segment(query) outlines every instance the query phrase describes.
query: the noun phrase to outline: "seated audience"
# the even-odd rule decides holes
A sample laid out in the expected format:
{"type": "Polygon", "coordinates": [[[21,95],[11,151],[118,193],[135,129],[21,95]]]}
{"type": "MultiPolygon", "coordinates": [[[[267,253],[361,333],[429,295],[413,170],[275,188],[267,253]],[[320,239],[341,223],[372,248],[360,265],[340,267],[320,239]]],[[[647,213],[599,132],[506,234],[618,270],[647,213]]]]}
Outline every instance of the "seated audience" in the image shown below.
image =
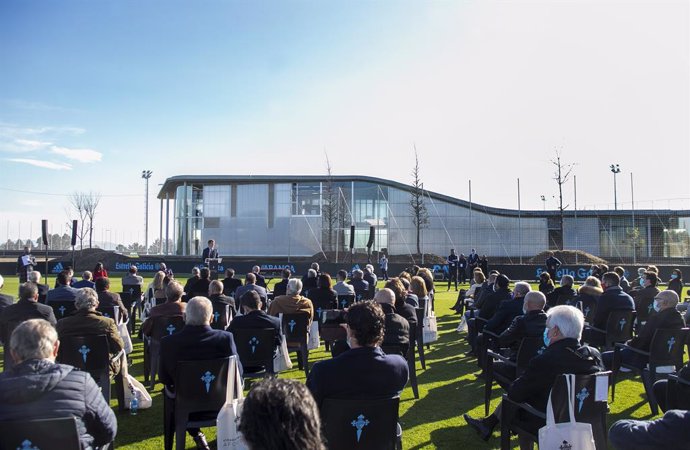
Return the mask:
{"type": "Polygon", "coordinates": [[[104,277],[108,277],[108,274],[102,262],[97,262],[97,263],[94,268],[93,275],[94,282],[98,279],[104,277]]]}
{"type": "Polygon", "coordinates": [[[646,268],[641,267],[637,269],[637,274],[638,276],[630,282],[631,287],[631,291],[635,290],[639,290],[640,288],[644,287],[646,268]]]}
{"type": "Polygon", "coordinates": [[[16,364],[13,368],[0,373],[0,421],[24,421],[75,416],[81,447],[87,449],[105,445],[113,441],[117,432],[117,423],[116,416],[102,395],[99,387],[88,373],[76,370],[71,366],[54,363],[60,343],[55,328],[49,323],[40,319],[34,319],[21,323],[13,332],[9,345],[5,350],[10,352],[16,364]]]}
{"type": "Polygon", "coordinates": [[[275,284],[273,288],[273,292],[274,298],[278,296],[285,295],[286,293],[287,284],[292,274],[289,269],[283,269],[282,274],[282,280],[275,284]]]}
{"type": "Polygon", "coordinates": [[[223,305],[228,305],[230,314],[234,318],[237,314],[236,305],[235,300],[231,297],[227,296],[223,294],[223,285],[219,280],[214,280],[210,282],[208,290],[208,297],[214,307],[216,304],[223,305]]]}
{"type": "Polygon", "coordinates": [[[168,282],[174,278],[174,274],[172,270],[168,268],[164,262],[160,262],[162,263],[159,263],[159,271],[163,272],[165,277],[168,278],[168,282]]]}
{"type": "MultiPolygon", "coordinates": [[[[543,311],[546,303],[546,298],[544,294],[538,291],[530,291],[524,296],[523,307],[523,314],[515,317],[508,328],[499,335],[498,342],[499,348],[511,348],[511,359],[515,357],[523,338],[544,336],[543,335],[546,324],[547,314],[543,311]]],[[[494,371],[501,371],[495,366],[502,363],[497,361],[494,365],[494,371]]],[[[514,378],[514,368],[512,368],[513,377],[514,378]]]]}
{"type": "Polygon", "coordinates": [[[552,278],[548,272],[542,272],[539,276],[539,283],[538,290],[546,295],[552,292],[555,288],[552,278]]]}
{"type": "Polygon", "coordinates": [[[193,293],[197,292],[195,289],[196,285],[199,281],[201,277],[200,276],[200,270],[197,266],[192,269],[192,277],[188,278],[184,286],[184,291],[187,296],[193,295],[193,293]]]}
{"type": "Polygon", "coordinates": [[[166,275],[164,271],[158,271],[154,276],[153,280],[149,285],[146,291],[146,300],[153,305],[160,304],[161,302],[165,302],[166,298],[165,290],[168,283],[169,285],[170,279],[166,284],[166,275]]]}
{"type": "Polygon", "coordinates": [[[62,271],[57,275],[56,280],[57,287],[48,291],[46,298],[46,303],[56,300],[74,300],[76,297],[79,291],[70,286],[70,276],[68,271],[62,271]]]}
{"type": "Polygon", "coordinates": [[[405,302],[414,308],[422,308],[421,304],[426,305],[429,299],[423,279],[420,277],[415,277],[417,278],[414,283],[413,283],[411,278],[403,277],[398,277],[405,288],[406,292],[405,302]]]}
{"type": "MultiPolygon", "coordinates": [[[[482,285],[484,284],[486,280],[485,276],[480,269],[474,269],[469,289],[466,291],[461,290],[457,300],[455,304],[449,309],[456,311],[456,314],[463,314],[466,304],[474,304],[481,290],[482,285]]],[[[469,312],[464,314],[461,320],[465,322],[469,316],[469,312]]]]}
{"type": "Polygon", "coordinates": [[[682,278],[682,273],[680,269],[674,268],[668,282],[668,289],[676,292],[680,299],[682,294],[682,290],[684,285],[682,278]]]}
{"type": "Polygon", "coordinates": [[[337,281],[333,288],[336,291],[337,295],[355,295],[354,287],[346,282],[347,276],[347,272],[344,270],[339,270],[336,275],[336,279],[337,281]]]}
{"type": "MultiPolygon", "coordinates": [[[[508,397],[517,402],[527,402],[539,411],[545,412],[551,388],[557,376],[564,373],[575,374],[593,374],[604,369],[600,354],[596,349],[579,344],[584,324],[584,318],[581,311],[574,307],[566,305],[549,308],[544,335],[546,349],[530,361],[525,372],[512,383],[508,390],[508,397]]],[[[481,420],[472,418],[467,414],[463,415],[468,424],[478,432],[483,440],[488,440],[499,421],[501,405],[492,414],[481,420]]],[[[540,419],[524,424],[535,432],[544,425],[544,421],[540,419]]],[[[526,444],[521,436],[521,445],[526,444]]]]}
{"type": "Polygon", "coordinates": [[[630,419],[616,421],[609,430],[609,444],[614,448],[620,450],[677,449],[687,449],[690,441],[690,411],[684,410],[670,410],[665,413],[663,417],[655,420],[636,420],[630,419]]]}
{"type": "Polygon", "coordinates": [[[92,274],[90,271],[84,271],[82,275],[82,280],[79,281],[75,283],[72,287],[76,289],[84,288],[86,287],[87,288],[96,289],[92,274]]]}
{"type": "Polygon", "coordinates": [[[239,300],[242,313],[233,319],[228,329],[231,333],[238,329],[257,329],[274,328],[276,335],[276,343],[280,344],[280,330],[281,326],[280,321],[277,317],[274,317],[261,310],[261,300],[258,293],[254,291],[247,291],[239,300]]]}
{"type": "Polygon", "coordinates": [[[352,273],[352,278],[350,282],[354,289],[357,300],[367,299],[369,292],[369,283],[363,279],[363,271],[358,269],[354,269],[352,273]]]}
{"type": "Polygon", "coordinates": [[[262,310],[266,310],[267,306],[267,293],[266,289],[256,284],[256,277],[254,273],[248,273],[246,276],[245,285],[238,287],[235,291],[234,298],[240,298],[247,292],[252,290],[257,292],[261,298],[262,302],[262,310]]]}
{"type": "MultiPolygon", "coordinates": [[[[653,336],[658,329],[667,329],[678,330],[685,327],[685,322],[681,314],[677,311],[678,297],[674,291],[666,290],[659,292],[653,300],[653,312],[648,318],[646,322],[639,331],[637,335],[627,342],[628,346],[642,351],[649,352],[653,336]]],[[[647,356],[638,353],[629,349],[625,348],[620,350],[620,356],[624,364],[631,365],[640,369],[643,369],[649,361],[647,356]]],[[[612,367],[614,351],[607,351],[602,354],[603,360],[608,370],[612,367]]]]}
{"type": "Polygon", "coordinates": [[[232,297],[239,298],[234,295],[237,288],[243,285],[240,279],[234,278],[235,272],[233,268],[228,268],[225,272],[225,277],[223,281],[223,287],[224,285],[223,294],[232,297]]]}
{"type": "Polygon", "coordinates": [[[510,280],[506,275],[501,274],[496,277],[492,292],[486,297],[479,308],[478,317],[488,320],[494,315],[502,301],[511,299],[511,292],[509,288],[510,280]]]}
{"type": "Polygon", "coordinates": [[[154,320],[159,317],[183,317],[186,309],[187,304],[181,301],[181,299],[184,293],[182,285],[175,280],[169,282],[165,289],[166,301],[150,309],[149,315],[142,325],[142,333],[146,336],[150,336],[153,328],[154,320]]]}
{"type": "Polygon", "coordinates": [[[635,310],[637,311],[645,317],[652,313],[653,300],[660,291],[657,286],[659,281],[655,272],[648,272],[644,274],[643,285],[640,289],[633,291],[634,297],[635,310]]]}
{"type": "MultiPolygon", "coordinates": [[[[602,277],[601,282],[604,292],[599,298],[593,322],[593,327],[605,330],[609,314],[612,310],[634,310],[635,306],[633,300],[629,295],[625,293],[619,285],[619,276],[614,272],[607,272],[602,277]]],[[[602,346],[605,342],[605,337],[602,333],[598,333],[588,328],[585,330],[583,338],[585,342],[595,346],[602,346]]]]}
{"type": "Polygon", "coordinates": [[[316,312],[324,310],[337,309],[337,294],[335,290],[331,288],[331,279],[330,275],[326,273],[323,273],[318,276],[317,287],[309,290],[308,297],[312,302],[314,308],[316,312]]]}
{"type": "MultiPolygon", "coordinates": [[[[0,310],[1,312],[4,307],[14,304],[14,299],[12,296],[0,293],[0,310]]],[[[4,279],[1,274],[0,277],[0,288],[1,290],[4,286],[4,279]]]]}
{"type": "Polygon", "coordinates": [[[432,271],[428,268],[418,268],[413,276],[418,276],[422,278],[425,282],[425,286],[430,297],[432,297],[435,290],[434,281],[434,277],[432,271]]]}
{"type": "MultiPolygon", "coordinates": [[[[67,285],[71,287],[78,281],[74,276],[74,271],[72,267],[73,266],[66,266],[66,268],[61,272],[65,272],[66,275],[67,285]]],[[[56,278],[54,288],[56,288],[60,286],[58,279],[56,278]]]]}
{"type": "Polygon", "coordinates": [[[367,281],[369,285],[369,290],[367,298],[373,298],[376,291],[377,277],[374,272],[374,268],[372,264],[367,264],[363,272],[363,280],[367,281]]]}
{"type": "Polygon", "coordinates": [[[375,300],[379,305],[385,315],[385,323],[383,340],[381,346],[401,346],[402,354],[406,354],[409,347],[410,339],[410,333],[412,329],[407,320],[396,312],[395,304],[395,293],[389,288],[385,288],[378,291],[375,296],[375,300]]]}
{"type": "Polygon", "coordinates": [[[659,407],[664,412],[668,411],[671,409],[690,409],[690,386],[686,383],[690,383],[690,363],[686,363],[677,373],[679,381],[669,381],[669,379],[662,379],[654,383],[653,388],[653,392],[659,407]],[[675,383],[674,389],[671,390],[670,383],[675,383]]]}
{"type": "Polygon", "coordinates": [[[41,304],[46,302],[47,294],[49,290],[49,286],[46,284],[41,284],[41,273],[38,271],[31,271],[28,275],[28,281],[33,283],[37,286],[38,290],[38,296],[39,294],[38,300],[41,304]]]}
{"type": "Polygon", "coordinates": [[[211,281],[210,278],[210,270],[206,267],[200,269],[200,278],[194,286],[193,285],[192,292],[193,295],[206,296],[208,295],[209,287],[211,281]]]}
{"type": "Polygon", "coordinates": [[[260,273],[261,269],[260,266],[256,265],[252,267],[252,272],[255,276],[256,280],[256,285],[261,287],[265,289],[267,289],[267,285],[265,279],[265,277],[260,273]]]}
{"type": "Polygon", "coordinates": [[[564,304],[565,299],[570,299],[576,295],[574,288],[574,278],[570,275],[563,275],[561,278],[559,287],[555,289],[547,295],[547,303],[548,307],[556,306],[559,304],[564,304]]]}
{"type": "Polygon", "coordinates": [[[390,278],[385,284],[385,288],[392,290],[395,296],[395,300],[394,305],[396,313],[406,319],[409,325],[409,331],[412,337],[416,336],[417,321],[417,317],[415,308],[406,302],[406,296],[407,292],[402,283],[398,278],[390,278]]]}
{"type": "Polygon", "coordinates": [[[280,449],[285,450],[326,450],[322,433],[319,411],[314,399],[305,385],[295,380],[275,378],[266,378],[253,385],[244,401],[242,412],[238,428],[250,450],[280,449]],[[266,420],[269,416],[272,420],[266,420]]]}
{"type": "MultiPolygon", "coordinates": [[[[320,273],[320,267],[318,263],[317,262],[313,262],[310,267],[311,270],[314,270],[315,274],[314,274],[313,278],[316,278],[320,273]]],[[[303,286],[308,283],[307,282],[307,278],[309,278],[309,273],[307,269],[307,272],[302,276],[301,280],[303,284],[303,286]]]]}
{"type": "Polygon", "coordinates": [[[56,329],[60,338],[71,337],[105,335],[107,339],[111,360],[110,367],[111,371],[111,375],[118,374],[121,370],[123,357],[112,359],[124,349],[124,344],[113,319],[105,317],[95,309],[99,306],[98,295],[94,290],[89,288],[81,288],[75,302],[76,311],[72,315],[62,318],[57,322],[56,329]]]}
{"type": "Polygon", "coordinates": [[[579,302],[580,300],[583,304],[583,307],[585,307],[589,304],[596,304],[603,291],[601,287],[601,282],[597,277],[588,276],[585,281],[583,285],[579,288],[577,294],[579,302]]]}
{"type": "Polygon", "coordinates": [[[109,292],[110,286],[109,278],[105,277],[101,277],[96,280],[96,291],[98,295],[98,301],[101,307],[111,307],[118,306],[124,322],[128,321],[128,312],[121,299],[118,293],[109,292]]]}
{"type": "MultiPolygon", "coordinates": [[[[187,304],[185,312],[185,325],[180,332],[162,338],[160,346],[160,365],[159,378],[165,386],[164,398],[165,408],[174,417],[175,400],[174,396],[175,390],[176,366],[179,361],[211,360],[236,355],[237,353],[232,333],[222,330],[213,330],[210,325],[213,311],[210,300],[204,297],[193,297],[187,304]]],[[[198,428],[189,428],[188,433],[193,439],[199,449],[210,449],[204,435],[198,428]]]]}
{"type": "Polygon", "coordinates": [[[124,290],[126,286],[143,286],[144,281],[142,277],[136,273],[138,272],[137,266],[131,265],[127,274],[123,276],[121,282],[124,290]]]}
{"type": "Polygon", "coordinates": [[[294,278],[289,280],[286,295],[275,298],[272,302],[268,310],[268,314],[276,317],[281,313],[286,314],[305,313],[308,315],[310,324],[314,317],[314,308],[312,302],[307,298],[300,295],[302,290],[302,282],[298,279],[294,278]]]}
{"type": "Polygon", "coordinates": [[[626,293],[630,291],[631,287],[630,283],[625,276],[625,270],[624,268],[620,266],[616,266],[613,270],[615,273],[619,275],[620,281],[620,285],[621,287],[626,293]]]}
{"type": "Polygon", "coordinates": [[[385,355],[379,346],[383,341],[385,329],[385,314],[379,305],[372,301],[363,301],[355,304],[349,308],[347,315],[347,336],[351,348],[333,359],[320,361],[314,364],[307,378],[307,385],[319,407],[325,398],[344,399],[369,399],[393,397],[400,394],[408,380],[408,363],[399,355],[385,355]]]}
{"type": "Polygon", "coordinates": [[[0,310],[0,340],[6,345],[4,354],[5,364],[5,371],[12,362],[7,349],[7,344],[9,344],[9,338],[14,328],[18,324],[24,321],[32,319],[42,319],[48,321],[51,325],[56,325],[56,319],[54,315],[53,309],[49,306],[38,303],[38,290],[36,285],[30,281],[19,286],[19,299],[17,303],[8,306],[0,310]]]}
{"type": "Polygon", "coordinates": [[[318,277],[317,271],[313,269],[308,269],[306,276],[307,277],[303,277],[303,288],[305,292],[307,292],[312,289],[316,288],[318,284],[317,275],[318,277]]]}
{"type": "Polygon", "coordinates": [[[514,318],[523,314],[524,298],[531,290],[529,283],[523,282],[517,282],[512,293],[512,299],[508,299],[501,301],[495,313],[484,326],[483,330],[492,332],[499,335],[510,326],[514,318]]]}

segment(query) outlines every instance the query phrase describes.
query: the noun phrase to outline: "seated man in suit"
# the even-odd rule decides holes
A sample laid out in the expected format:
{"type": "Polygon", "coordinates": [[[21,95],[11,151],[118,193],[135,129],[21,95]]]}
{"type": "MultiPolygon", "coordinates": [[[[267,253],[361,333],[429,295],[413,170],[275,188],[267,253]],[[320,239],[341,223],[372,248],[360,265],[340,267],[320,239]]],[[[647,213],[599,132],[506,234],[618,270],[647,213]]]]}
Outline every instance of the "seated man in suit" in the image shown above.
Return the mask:
{"type": "Polygon", "coordinates": [[[262,302],[262,310],[266,310],[267,306],[267,293],[266,289],[256,284],[256,277],[254,273],[248,273],[246,276],[245,285],[238,287],[235,291],[234,298],[240,298],[248,291],[256,291],[261,298],[262,302]]]}
{"type": "Polygon", "coordinates": [[[687,449],[690,441],[690,411],[684,410],[670,410],[665,413],[663,417],[655,420],[636,420],[630,419],[616,421],[609,430],[609,444],[614,448],[619,450],[656,449],[687,449]]]}
{"type": "Polygon", "coordinates": [[[385,314],[379,305],[372,301],[364,301],[355,304],[349,308],[347,315],[347,336],[351,348],[333,359],[316,362],[308,375],[307,386],[320,407],[325,398],[344,399],[370,399],[392,397],[399,395],[407,382],[408,378],[408,368],[406,360],[398,355],[386,355],[379,346],[383,342],[385,327],[385,314]]]}
{"type": "Polygon", "coordinates": [[[81,336],[90,336],[105,335],[108,341],[108,345],[111,358],[111,376],[120,373],[121,368],[124,360],[124,352],[120,353],[124,348],[124,344],[113,319],[105,317],[96,310],[99,305],[98,296],[95,290],[88,288],[81,288],[75,302],[76,312],[71,315],[59,320],[56,326],[57,333],[61,339],[72,336],[76,337],[81,336]],[[112,358],[121,353],[120,358],[112,358]]]}
{"type": "Polygon", "coordinates": [[[184,293],[182,285],[176,281],[172,280],[167,285],[165,288],[166,302],[153,307],[150,311],[149,315],[142,325],[142,333],[146,336],[150,336],[153,329],[154,320],[158,317],[183,317],[186,309],[187,304],[181,301],[182,296],[184,293]]]}
{"type": "Polygon", "coordinates": [[[354,287],[350,284],[346,283],[347,276],[347,272],[341,269],[337,272],[336,277],[336,283],[333,288],[338,295],[354,295],[355,293],[354,287]]]}
{"type": "Polygon", "coordinates": [[[99,305],[103,307],[111,307],[118,306],[120,313],[122,316],[122,321],[126,322],[129,318],[127,309],[124,305],[118,293],[109,292],[110,286],[109,278],[105,277],[101,277],[96,280],[96,290],[98,297],[99,305]]]}
{"type": "MultiPolygon", "coordinates": [[[[605,330],[610,312],[614,310],[628,310],[633,311],[635,307],[632,297],[623,291],[619,284],[619,276],[614,272],[606,272],[602,277],[601,283],[604,290],[603,294],[599,297],[593,322],[593,327],[605,330]]],[[[583,340],[588,343],[595,346],[602,346],[605,342],[605,336],[586,327],[583,336],[583,340]]]]}
{"type": "MultiPolygon", "coordinates": [[[[14,302],[14,298],[11,296],[4,294],[0,293],[0,311],[7,306],[12,305],[14,302]]],[[[4,286],[4,279],[1,274],[0,277],[0,288],[1,290],[4,286]]]]}
{"type": "Polygon", "coordinates": [[[286,294],[287,284],[292,274],[289,269],[283,269],[282,274],[282,278],[279,282],[274,285],[273,292],[274,298],[278,296],[284,295],[286,294]]]}
{"type": "Polygon", "coordinates": [[[643,279],[643,284],[641,288],[632,292],[635,305],[635,310],[641,315],[646,317],[652,313],[653,309],[653,301],[654,299],[660,291],[657,286],[658,284],[658,278],[656,273],[652,272],[645,272],[643,279]]]}
{"type": "Polygon", "coordinates": [[[122,283],[123,291],[127,290],[127,286],[139,286],[141,292],[141,286],[143,286],[144,281],[142,277],[137,274],[138,270],[135,265],[131,265],[127,274],[122,277],[122,283]]]}
{"type": "Polygon", "coordinates": [[[86,287],[88,288],[95,289],[95,284],[93,280],[93,274],[89,271],[84,271],[82,274],[82,280],[78,281],[72,285],[73,288],[78,289],[86,287]]]}
{"type": "Polygon", "coordinates": [[[565,302],[565,300],[573,297],[577,294],[573,287],[574,283],[574,278],[570,275],[562,275],[560,282],[560,286],[552,291],[547,295],[547,301],[548,307],[556,306],[565,302]]]}
{"type": "Polygon", "coordinates": [[[318,285],[317,275],[317,271],[313,269],[308,269],[306,276],[302,278],[302,283],[304,291],[307,292],[312,289],[316,288],[318,285]]]}
{"type": "Polygon", "coordinates": [[[47,294],[50,289],[47,284],[41,284],[41,273],[38,271],[33,271],[28,274],[28,281],[33,283],[37,286],[38,290],[38,296],[39,294],[38,301],[41,303],[46,303],[47,294]]]}
{"type": "MultiPolygon", "coordinates": [[[[505,275],[501,274],[496,277],[493,290],[484,300],[481,304],[477,317],[487,321],[492,318],[502,301],[511,299],[511,292],[509,288],[510,279],[505,275]]],[[[468,322],[468,332],[467,339],[471,349],[467,356],[476,356],[475,348],[477,335],[480,330],[477,327],[477,319],[470,319],[468,322]]]]}
{"type": "MultiPolygon", "coordinates": [[[[265,312],[261,310],[261,300],[257,292],[253,291],[248,291],[239,299],[242,315],[239,315],[232,320],[227,331],[233,333],[239,329],[263,329],[272,328],[275,332],[275,339],[276,349],[281,343],[281,324],[278,318],[269,315],[265,312]]],[[[253,372],[263,369],[260,367],[245,367],[246,372],[253,372]]]]}
{"type": "MultiPolygon", "coordinates": [[[[628,341],[627,345],[633,348],[647,352],[649,351],[653,336],[658,329],[671,329],[678,330],[685,327],[685,322],[683,316],[677,311],[676,307],[679,299],[677,294],[673,291],[669,290],[658,292],[652,303],[654,313],[652,313],[637,335],[628,341]]],[[[625,348],[620,351],[620,356],[623,363],[637,367],[641,370],[646,366],[649,361],[647,357],[631,350],[625,348]]],[[[607,369],[612,369],[613,363],[614,351],[607,351],[602,354],[603,360],[607,369]]]]}
{"type": "Polygon", "coordinates": [[[303,313],[307,314],[309,318],[308,322],[310,325],[314,317],[314,310],[312,302],[307,298],[300,295],[302,290],[302,284],[301,280],[295,278],[289,280],[286,295],[275,298],[272,302],[268,310],[268,314],[277,317],[280,313],[287,314],[303,313]]]}
{"type": "Polygon", "coordinates": [[[416,336],[417,326],[417,320],[416,309],[406,302],[407,292],[399,278],[395,277],[396,278],[389,278],[384,287],[392,290],[395,296],[395,300],[394,305],[396,313],[406,319],[409,325],[409,331],[412,336],[416,336]]]}
{"type": "Polygon", "coordinates": [[[385,321],[384,334],[382,346],[400,346],[403,354],[407,354],[407,350],[409,346],[411,328],[407,320],[396,312],[395,303],[396,299],[395,294],[390,288],[384,288],[377,292],[374,300],[379,304],[385,315],[385,321]]]}
{"type": "MultiPolygon", "coordinates": [[[[584,324],[584,316],[580,310],[572,306],[562,305],[551,308],[547,313],[547,319],[544,337],[546,348],[541,355],[535,356],[530,362],[525,372],[512,383],[508,390],[508,397],[517,402],[527,402],[539,411],[545,411],[551,388],[557,376],[564,373],[575,374],[594,374],[604,369],[599,352],[592,347],[580,346],[579,341],[581,337],[584,324]]],[[[468,424],[476,430],[484,441],[489,439],[495,427],[499,422],[501,405],[492,414],[481,420],[472,418],[467,414],[463,415],[468,424]]],[[[544,421],[537,420],[533,423],[534,431],[544,425],[544,421]]]]}
{"type": "Polygon", "coordinates": [[[208,297],[211,302],[215,307],[215,304],[221,304],[229,306],[229,311],[233,318],[237,315],[236,304],[234,299],[223,294],[223,285],[219,280],[214,280],[210,282],[208,290],[208,297]]]}
{"type": "Polygon", "coordinates": [[[57,275],[56,280],[57,287],[48,291],[46,298],[46,303],[49,303],[54,300],[74,300],[79,292],[80,291],[70,286],[70,277],[68,271],[62,271],[57,275]]]}
{"type": "Polygon", "coordinates": [[[184,286],[184,290],[185,294],[189,297],[195,292],[197,292],[195,289],[197,283],[200,279],[200,270],[198,267],[194,267],[191,272],[192,276],[188,278],[184,286]]]}
{"type": "Polygon", "coordinates": [[[191,294],[194,295],[207,296],[208,294],[210,282],[210,270],[206,267],[200,269],[200,277],[198,281],[192,286],[191,290],[191,294]]]}
{"type": "Polygon", "coordinates": [[[374,272],[374,268],[372,264],[367,264],[364,271],[363,275],[363,279],[369,284],[369,289],[367,299],[375,298],[374,297],[376,290],[377,281],[377,277],[374,272]]]}
{"type": "Polygon", "coordinates": [[[234,278],[235,270],[231,268],[227,268],[225,273],[225,277],[223,281],[224,290],[223,288],[223,294],[229,296],[234,296],[236,289],[243,285],[240,279],[234,278]]]}
{"type": "Polygon", "coordinates": [[[256,279],[256,285],[261,287],[267,290],[267,286],[265,278],[260,272],[261,270],[260,266],[256,265],[252,267],[252,273],[253,273],[256,279]]]}
{"type": "Polygon", "coordinates": [[[354,289],[357,300],[363,299],[367,299],[369,291],[369,283],[363,279],[363,271],[358,269],[357,269],[352,272],[352,279],[350,282],[354,289]]]}
{"type": "MultiPolygon", "coordinates": [[[[160,365],[159,378],[165,386],[164,399],[164,407],[174,418],[175,396],[175,380],[176,368],[178,361],[185,361],[208,360],[222,358],[238,354],[237,352],[232,334],[222,330],[215,330],[210,327],[213,311],[211,302],[204,297],[194,297],[187,304],[185,315],[185,325],[180,332],[162,338],[160,352],[160,365]]],[[[198,428],[194,429],[190,428],[188,432],[193,438],[199,449],[209,449],[205,437],[198,428]]]]}
{"type": "Polygon", "coordinates": [[[76,370],[71,366],[55,363],[60,344],[57,333],[51,324],[41,319],[32,319],[20,324],[14,331],[6,349],[13,357],[16,365],[10,370],[5,370],[0,376],[0,421],[20,421],[69,417],[75,417],[81,448],[92,448],[104,445],[113,441],[117,432],[117,423],[116,416],[102,395],[99,387],[88,373],[76,370]]]}
{"type": "Polygon", "coordinates": [[[336,291],[331,288],[331,283],[332,281],[330,275],[326,273],[322,273],[318,278],[318,283],[316,288],[312,288],[308,293],[308,297],[312,302],[318,321],[318,316],[322,311],[336,309],[338,308],[336,291]]]}

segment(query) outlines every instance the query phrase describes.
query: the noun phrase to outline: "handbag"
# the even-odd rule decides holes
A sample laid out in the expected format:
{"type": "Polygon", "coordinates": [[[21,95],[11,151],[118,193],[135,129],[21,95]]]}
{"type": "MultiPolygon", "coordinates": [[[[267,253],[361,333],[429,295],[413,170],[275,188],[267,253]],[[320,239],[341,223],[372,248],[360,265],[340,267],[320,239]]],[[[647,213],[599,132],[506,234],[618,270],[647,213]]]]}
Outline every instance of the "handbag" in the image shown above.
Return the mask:
{"type": "Polygon", "coordinates": [[[281,336],[280,341],[281,341],[277,351],[276,351],[273,359],[274,373],[278,373],[287,370],[292,369],[293,365],[290,358],[286,340],[282,332],[282,314],[280,314],[280,321],[281,325],[280,336],[281,336]]]}
{"type": "Polygon", "coordinates": [[[318,321],[314,320],[311,324],[309,332],[308,342],[307,346],[308,350],[317,350],[320,346],[320,337],[318,325],[318,321]]]}
{"type": "Polygon", "coordinates": [[[127,328],[127,323],[122,322],[117,325],[118,333],[123,341],[125,353],[129,355],[133,350],[133,344],[129,332],[127,328]]]}
{"type": "Polygon", "coordinates": [[[568,403],[569,421],[562,423],[555,423],[552,401],[553,389],[550,393],[546,413],[546,425],[538,430],[539,450],[557,450],[566,448],[570,450],[596,450],[591,424],[587,423],[579,423],[575,421],[574,407],[573,402],[574,395],[575,375],[571,374],[565,374],[568,394],[568,403]]]}
{"type": "Polygon", "coordinates": [[[152,405],[152,398],[142,383],[132,376],[128,374],[126,375],[127,385],[124,390],[124,405],[126,409],[130,409],[131,400],[134,395],[138,395],[138,409],[149,409],[152,405]]]}
{"type": "Polygon", "coordinates": [[[434,313],[431,309],[430,301],[426,301],[425,314],[423,320],[423,329],[422,340],[423,344],[428,344],[434,342],[438,340],[437,321],[436,317],[434,313]]]}
{"type": "Polygon", "coordinates": [[[217,448],[220,450],[250,450],[237,427],[241,416],[242,406],[244,400],[243,393],[242,380],[237,365],[237,356],[231,356],[228,371],[226,390],[226,400],[217,417],[217,448]],[[237,395],[235,397],[235,391],[237,391],[237,395]]]}

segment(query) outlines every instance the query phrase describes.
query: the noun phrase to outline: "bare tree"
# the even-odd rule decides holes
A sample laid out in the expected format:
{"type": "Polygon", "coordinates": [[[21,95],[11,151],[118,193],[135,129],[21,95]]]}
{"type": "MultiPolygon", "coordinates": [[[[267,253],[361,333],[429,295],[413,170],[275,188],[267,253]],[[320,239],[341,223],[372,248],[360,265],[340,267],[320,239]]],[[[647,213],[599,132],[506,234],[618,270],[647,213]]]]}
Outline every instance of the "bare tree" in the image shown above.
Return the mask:
{"type": "Polygon", "coordinates": [[[417,151],[415,145],[415,164],[412,171],[413,183],[410,192],[410,208],[412,215],[412,220],[416,230],[416,250],[418,254],[421,254],[420,239],[421,229],[428,227],[429,221],[429,216],[427,208],[425,204],[423,183],[421,181],[419,164],[417,151]]]}
{"type": "Polygon", "coordinates": [[[327,174],[327,180],[324,186],[322,199],[323,203],[323,219],[324,223],[323,232],[325,239],[327,242],[327,251],[334,251],[334,232],[336,229],[338,217],[338,198],[333,181],[332,168],[327,153],[325,153],[327,174]]]}
{"type": "Polygon", "coordinates": [[[554,242],[559,249],[563,249],[564,223],[564,210],[568,208],[569,205],[563,205],[563,185],[568,182],[571,174],[574,167],[574,163],[564,163],[561,159],[561,152],[557,149],[555,153],[555,158],[550,161],[555,166],[554,179],[557,183],[558,187],[559,213],[560,242],[554,242]]]}
{"type": "Polygon", "coordinates": [[[88,194],[85,194],[85,209],[88,220],[89,244],[89,248],[92,248],[93,229],[93,225],[96,214],[96,211],[101,199],[100,193],[95,193],[90,191],[88,194]]]}
{"type": "MultiPolygon", "coordinates": [[[[87,229],[86,224],[87,214],[85,204],[86,206],[86,194],[79,192],[73,192],[69,199],[69,206],[66,210],[67,215],[69,218],[73,217],[72,213],[75,212],[78,216],[78,225],[76,235],[80,245],[80,250],[83,250],[83,241],[86,236],[87,229]]],[[[70,232],[72,228],[72,222],[70,219],[67,224],[70,232]]]]}

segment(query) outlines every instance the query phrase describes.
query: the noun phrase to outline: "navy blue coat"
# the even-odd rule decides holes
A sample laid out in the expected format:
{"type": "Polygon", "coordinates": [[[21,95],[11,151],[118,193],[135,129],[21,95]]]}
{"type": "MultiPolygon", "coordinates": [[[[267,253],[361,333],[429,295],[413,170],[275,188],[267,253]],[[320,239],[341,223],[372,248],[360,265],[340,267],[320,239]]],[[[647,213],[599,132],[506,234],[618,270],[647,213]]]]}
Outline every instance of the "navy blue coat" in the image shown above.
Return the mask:
{"type": "Polygon", "coordinates": [[[74,300],[79,291],[80,290],[67,286],[62,285],[50,290],[49,290],[46,296],[46,304],[53,300],[74,300]]]}
{"type": "Polygon", "coordinates": [[[362,300],[368,298],[369,290],[369,283],[362,279],[353,279],[348,283],[353,286],[357,299],[361,296],[362,300]]]}
{"type": "Polygon", "coordinates": [[[669,410],[659,419],[649,421],[631,420],[621,420],[613,424],[609,432],[609,444],[616,449],[635,450],[678,449],[690,449],[690,411],[674,410],[669,410]]]}
{"type": "Polygon", "coordinates": [[[246,314],[234,317],[229,326],[228,331],[232,332],[237,329],[255,329],[274,328],[276,335],[279,339],[280,333],[280,321],[278,317],[270,316],[266,312],[259,310],[255,310],[246,314]]]}
{"type": "Polygon", "coordinates": [[[593,326],[601,329],[605,329],[609,314],[612,310],[634,310],[635,308],[634,302],[631,296],[624,292],[620,286],[614,286],[606,289],[603,294],[599,297],[593,322],[593,326]]]}
{"type": "Polygon", "coordinates": [[[183,361],[208,360],[222,358],[234,355],[238,355],[232,334],[226,331],[212,329],[209,325],[197,326],[185,325],[179,333],[163,337],[160,346],[160,362],[159,379],[173,392],[177,361],[183,361]]]}
{"type": "Polygon", "coordinates": [[[494,315],[489,320],[484,327],[484,330],[492,332],[496,334],[500,334],[509,327],[514,318],[523,314],[523,309],[524,298],[521,297],[516,299],[504,300],[500,303],[494,315]]]}
{"type": "Polygon", "coordinates": [[[365,399],[390,398],[400,394],[408,380],[408,367],[404,358],[399,355],[387,355],[378,347],[360,347],[349,350],[330,360],[325,360],[315,363],[308,376],[307,384],[319,407],[325,398],[342,399],[365,399]]]}

